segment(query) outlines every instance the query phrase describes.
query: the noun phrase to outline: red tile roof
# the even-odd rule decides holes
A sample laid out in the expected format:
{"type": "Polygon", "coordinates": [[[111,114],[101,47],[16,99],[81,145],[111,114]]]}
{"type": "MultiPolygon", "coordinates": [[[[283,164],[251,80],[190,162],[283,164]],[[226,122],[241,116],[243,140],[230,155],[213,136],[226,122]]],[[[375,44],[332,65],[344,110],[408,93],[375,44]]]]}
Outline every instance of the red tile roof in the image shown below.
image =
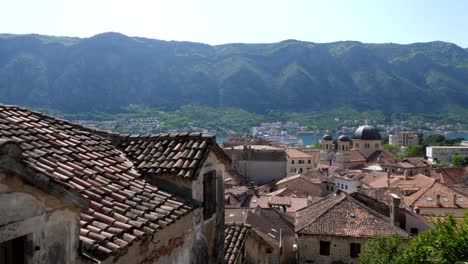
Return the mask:
{"type": "Polygon", "coordinates": [[[296,213],[296,221],[295,225],[296,233],[311,235],[323,235],[349,237],[371,237],[376,235],[387,236],[395,234],[406,238],[410,236],[403,230],[391,224],[389,218],[366,206],[360,202],[341,191],[340,193],[327,196],[326,198],[301,210],[296,213]]]}
{"type": "Polygon", "coordinates": [[[0,106],[0,138],[14,140],[22,149],[22,162],[35,171],[69,187],[80,194],[90,202],[90,207],[80,213],[80,238],[85,253],[103,261],[111,255],[124,254],[128,246],[141,238],[153,235],[182,216],[194,209],[193,205],[145,181],[141,173],[175,172],[183,177],[192,177],[210,144],[214,144],[214,138],[197,135],[172,136],[168,135],[123,138],[119,145],[130,157],[126,156],[99,132],[38,113],[12,106],[0,106]],[[157,160],[155,153],[161,153],[162,161],[157,160]],[[190,164],[186,165],[188,159],[190,164]]]}
{"type": "Polygon", "coordinates": [[[249,231],[250,231],[250,226],[246,224],[240,223],[234,223],[230,224],[226,224],[224,234],[225,234],[224,243],[225,256],[224,261],[225,263],[230,264],[237,263],[239,257],[242,253],[243,248],[249,231]]]}
{"type": "Polygon", "coordinates": [[[215,136],[196,133],[180,133],[178,134],[140,135],[117,135],[111,134],[107,135],[120,150],[124,152],[129,159],[133,162],[137,170],[142,174],[149,175],[176,175],[183,178],[192,179],[197,176],[197,170],[212,150],[218,157],[225,160],[229,160],[222,150],[215,142],[215,136]]]}

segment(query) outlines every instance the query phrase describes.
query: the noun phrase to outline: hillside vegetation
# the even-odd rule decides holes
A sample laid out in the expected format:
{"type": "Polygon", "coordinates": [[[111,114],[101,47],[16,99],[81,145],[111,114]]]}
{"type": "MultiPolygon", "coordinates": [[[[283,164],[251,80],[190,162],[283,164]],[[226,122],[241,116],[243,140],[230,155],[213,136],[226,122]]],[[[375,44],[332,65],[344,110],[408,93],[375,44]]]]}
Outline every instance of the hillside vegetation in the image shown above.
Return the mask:
{"type": "Polygon", "coordinates": [[[270,111],[301,112],[327,111],[341,107],[347,107],[361,111],[378,109],[386,113],[434,113],[449,108],[468,108],[468,51],[453,44],[441,42],[418,43],[406,45],[390,44],[367,44],[351,41],[321,44],[291,40],[268,44],[230,44],[215,46],[187,42],[165,41],[126,36],[118,33],[105,33],[86,39],[32,35],[0,35],[0,102],[40,108],[56,109],[68,113],[91,112],[117,112],[131,104],[143,105],[171,112],[189,103],[217,108],[238,108],[253,113],[265,114],[270,111]]]}

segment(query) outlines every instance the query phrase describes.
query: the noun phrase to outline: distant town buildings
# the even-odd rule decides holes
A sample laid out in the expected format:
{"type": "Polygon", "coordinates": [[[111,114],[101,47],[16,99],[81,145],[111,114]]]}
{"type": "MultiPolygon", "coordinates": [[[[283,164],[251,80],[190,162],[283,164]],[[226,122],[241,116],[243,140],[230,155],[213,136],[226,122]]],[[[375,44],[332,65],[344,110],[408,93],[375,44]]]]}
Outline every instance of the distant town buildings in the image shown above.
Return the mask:
{"type": "Polygon", "coordinates": [[[431,163],[445,162],[450,163],[453,156],[458,155],[462,156],[463,157],[468,157],[468,146],[428,146],[430,147],[426,147],[426,152],[427,160],[431,163]]]}
{"type": "Polygon", "coordinates": [[[418,133],[412,132],[397,132],[394,134],[390,134],[389,137],[389,144],[392,145],[399,147],[419,144],[420,139],[418,133]]]}

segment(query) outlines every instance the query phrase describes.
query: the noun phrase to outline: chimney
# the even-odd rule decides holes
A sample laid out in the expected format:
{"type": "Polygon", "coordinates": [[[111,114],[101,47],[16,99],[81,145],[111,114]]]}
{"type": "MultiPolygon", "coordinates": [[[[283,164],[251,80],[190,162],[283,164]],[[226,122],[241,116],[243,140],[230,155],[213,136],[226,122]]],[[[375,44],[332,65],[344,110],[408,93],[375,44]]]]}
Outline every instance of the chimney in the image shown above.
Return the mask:
{"type": "Polygon", "coordinates": [[[452,205],[455,206],[456,206],[456,194],[453,194],[452,197],[452,205]]]}
{"type": "Polygon", "coordinates": [[[395,226],[400,227],[400,209],[399,207],[401,200],[399,196],[395,194],[391,193],[390,196],[390,223],[395,226]]]}
{"type": "Polygon", "coordinates": [[[408,170],[405,170],[404,173],[404,180],[408,180],[409,178],[409,174],[408,170]]]}
{"type": "Polygon", "coordinates": [[[440,198],[440,194],[436,194],[436,206],[439,207],[441,206],[440,198]]]}

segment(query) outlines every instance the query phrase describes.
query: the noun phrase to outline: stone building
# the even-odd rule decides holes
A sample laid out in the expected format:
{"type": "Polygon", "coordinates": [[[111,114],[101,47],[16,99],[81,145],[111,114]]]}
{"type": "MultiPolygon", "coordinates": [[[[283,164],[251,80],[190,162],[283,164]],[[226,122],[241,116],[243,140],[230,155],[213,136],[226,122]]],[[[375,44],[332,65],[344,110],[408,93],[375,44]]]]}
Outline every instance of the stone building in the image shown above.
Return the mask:
{"type": "Polygon", "coordinates": [[[286,148],[285,150],[287,162],[286,171],[287,176],[295,175],[295,174],[304,172],[313,168],[316,166],[315,161],[315,157],[312,156],[308,154],[297,149],[290,148],[286,148]]]}
{"type": "Polygon", "coordinates": [[[295,254],[293,248],[295,241],[295,236],[293,224],[294,220],[292,217],[275,209],[268,209],[256,208],[247,211],[240,209],[228,209],[226,218],[225,257],[226,263],[247,263],[270,264],[289,264],[296,263],[295,254]]]}
{"type": "Polygon", "coordinates": [[[268,182],[286,177],[286,168],[287,164],[285,151],[283,148],[264,145],[244,145],[242,146],[238,146],[226,148],[223,149],[232,161],[232,168],[237,172],[244,177],[245,181],[260,185],[268,182]]]}
{"type": "Polygon", "coordinates": [[[229,159],[216,144],[214,137],[195,133],[136,136],[120,135],[89,129],[71,123],[13,106],[0,106],[0,208],[2,216],[0,220],[0,248],[4,249],[9,259],[15,263],[24,259],[37,263],[217,263],[223,262],[224,221],[223,176],[225,163],[229,163],[229,159]]]}
{"type": "MultiPolygon", "coordinates": [[[[299,263],[358,263],[358,257],[364,244],[370,238],[376,235],[385,236],[397,235],[403,238],[408,238],[409,234],[404,230],[399,227],[399,223],[396,223],[394,216],[387,217],[381,214],[377,211],[365,205],[344,192],[331,195],[301,210],[296,213],[295,227],[298,250],[298,257],[299,263]]],[[[399,212],[395,210],[392,212],[399,212]]]]}

